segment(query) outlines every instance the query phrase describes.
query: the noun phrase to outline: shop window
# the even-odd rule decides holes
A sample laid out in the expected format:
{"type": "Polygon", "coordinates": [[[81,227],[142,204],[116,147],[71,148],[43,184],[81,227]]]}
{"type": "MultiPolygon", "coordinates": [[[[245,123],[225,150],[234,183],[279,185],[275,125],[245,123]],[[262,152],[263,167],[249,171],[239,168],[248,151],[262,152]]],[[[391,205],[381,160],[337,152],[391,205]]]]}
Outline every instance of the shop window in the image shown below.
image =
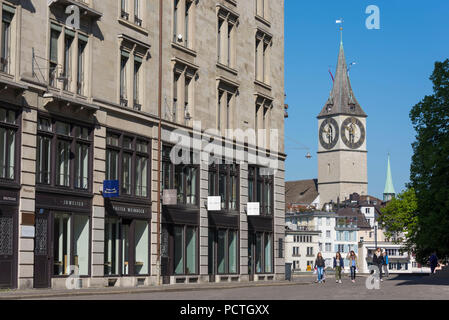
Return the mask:
{"type": "Polygon", "coordinates": [[[265,273],[272,273],[272,236],[269,234],[264,234],[264,243],[265,251],[264,255],[265,259],[265,273]]]}
{"type": "Polygon", "coordinates": [[[69,269],[71,265],[78,267],[79,275],[88,275],[89,265],[89,217],[81,215],[73,215],[61,213],[55,213],[54,218],[54,275],[69,275],[69,269]]]}
{"type": "Polygon", "coordinates": [[[107,142],[106,159],[106,180],[119,180],[121,185],[121,195],[143,198],[149,198],[149,192],[148,188],[149,180],[149,152],[148,141],[139,138],[117,133],[108,133],[106,141],[107,142]]]}
{"type": "Polygon", "coordinates": [[[16,124],[16,118],[17,116],[15,111],[6,109],[4,108],[0,108],[0,178],[4,179],[13,180],[15,179],[15,167],[16,145],[18,127],[16,124]]]}
{"type": "Polygon", "coordinates": [[[251,257],[252,250],[255,250],[254,254],[255,258],[255,272],[260,274],[269,273],[273,273],[273,258],[272,233],[266,233],[258,232],[253,235],[249,238],[253,239],[254,243],[248,246],[249,254],[251,257]]]}
{"type": "Polygon", "coordinates": [[[122,275],[129,275],[130,273],[130,256],[129,252],[130,244],[130,226],[129,222],[126,222],[121,225],[121,239],[122,257],[121,261],[122,269],[122,275]]]}
{"type": "Polygon", "coordinates": [[[174,272],[176,275],[193,274],[197,273],[197,227],[181,226],[174,226],[174,272]]]}
{"type": "Polygon", "coordinates": [[[149,224],[147,220],[127,219],[123,219],[108,217],[105,223],[105,246],[104,255],[105,275],[125,276],[130,275],[147,275],[150,273],[149,254],[149,224]]]}
{"type": "Polygon", "coordinates": [[[105,222],[105,247],[104,254],[105,266],[104,271],[105,275],[119,275],[119,248],[120,244],[119,229],[119,223],[118,219],[112,218],[107,218],[105,222]]]}
{"type": "Polygon", "coordinates": [[[149,264],[148,266],[149,258],[149,236],[148,223],[145,221],[140,221],[136,220],[135,223],[135,269],[136,267],[135,274],[140,275],[149,274],[149,264]]]}
{"type": "Polygon", "coordinates": [[[215,273],[214,268],[215,264],[217,267],[216,272],[219,274],[233,274],[237,273],[238,267],[237,269],[238,253],[237,249],[238,237],[238,233],[236,230],[222,229],[209,229],[209,251],[211,255],[210,260],[209,258],[210,264],[209,273],[211,274],[215,273]],[[216,255],[214,255],[214,251],[216,251],[216,255]],[[215,242],[216,244],[216,250],[215,247],[215,242]]]}

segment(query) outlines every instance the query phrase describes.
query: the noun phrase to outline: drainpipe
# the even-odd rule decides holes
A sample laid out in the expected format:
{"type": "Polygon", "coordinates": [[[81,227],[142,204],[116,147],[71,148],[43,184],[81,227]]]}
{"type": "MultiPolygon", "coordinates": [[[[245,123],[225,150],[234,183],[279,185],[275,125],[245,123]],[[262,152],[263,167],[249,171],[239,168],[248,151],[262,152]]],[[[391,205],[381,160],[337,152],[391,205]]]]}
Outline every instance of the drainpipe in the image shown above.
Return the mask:
{"type": "Polygon", "coordinates": [[[162,22],[163,14],[163,0],[159,0],[159,68],[158,91],[158,138],[157,175],[158,175],[157,182],[157,259],[156,264],[158,272],[158,284],[161,285],[161,250],[160,246],[161,228],[161,126],[162,92],[162,58],[163,20],[162,22]]]}

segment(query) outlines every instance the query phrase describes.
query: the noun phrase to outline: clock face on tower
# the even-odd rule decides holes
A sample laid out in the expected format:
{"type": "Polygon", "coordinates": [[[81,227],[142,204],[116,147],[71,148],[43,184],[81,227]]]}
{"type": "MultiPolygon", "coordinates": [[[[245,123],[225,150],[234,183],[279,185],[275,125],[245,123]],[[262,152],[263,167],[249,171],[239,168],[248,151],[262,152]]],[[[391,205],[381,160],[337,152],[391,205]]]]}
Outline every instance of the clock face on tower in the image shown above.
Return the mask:
{"type": "Polygon", "coordinates": [[[332,118],[328,118],[323,121],[320,127],[319,133],[319,137],[320,143],[322,147],[328,150],[334,148],[338,141],[339,135],[339,128],[337,122],[332,118]]]}
{"type": "Polygon", "coordinates": [[[360,148],[363,144],[365,140],[366,134],[364,126],[362,122],[358,119],[354,117],[351,117],[346,119],[343,123],[341,127],[341,136],[342,140],[346,146],[352,149],[356,149],[360,148]]]}

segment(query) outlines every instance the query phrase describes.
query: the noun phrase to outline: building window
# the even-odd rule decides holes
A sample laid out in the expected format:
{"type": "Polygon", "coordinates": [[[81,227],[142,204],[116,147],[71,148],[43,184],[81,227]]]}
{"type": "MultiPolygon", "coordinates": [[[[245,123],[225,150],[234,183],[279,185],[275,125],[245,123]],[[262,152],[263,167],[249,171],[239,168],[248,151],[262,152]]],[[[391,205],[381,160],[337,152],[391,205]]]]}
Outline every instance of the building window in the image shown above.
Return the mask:
{"type": "Polygon", "coordinates": [[[141,80],[140,71],[142,64],[142,59],[139,57],[135,56],[134,59],[134,69],[133,86],[134,106],[134,110],[136,110],[140,111],[141,109],[141,105],[140,100],[141,102],[140,95],[141,95],[140,88],[140,82],[141,80]]]}
{"type": "Polygon", "coordinates": [[[56,25],[52,23],[51,25],[50,40],[50,46],[49,69],[49,85],[53,87],[56,87],[56,81],[58,65],[58,42],[62,29],[59,25],[56,25]]]}
{"type": "Polygon", "coordinates": [[[127,20],[129,20],[128,3],[129,0],[121,0],[121,18],[127,20]]]}
{"type": "Polygon", "coordinates": [[[61,213],[54,213],[54,253],[54,266],[53,275],[69,275],[69,267],[73,265],[78,267],[79,271],[79,275],[87,276],[89,272],[89,228],[89,217],[86,215],[80,215],[61,213]]]}
{"type": "Polygon", "coordinates": [[[173,121],[186,125],[188,125],[191,118],[191,114],[194,109],[194,87],[196,70],[182,64],[177,64],[174,69],[173,74],[173,121]]]}
{"type": "Polygon", "coordinates": [[[85,34],[78,31],[73,31],[63,26],[51,22],[50,40],[49,75],[49,85],[53,87],[59,87],[57,81],[62,81],[62,90],[73,92],[82,95],[86,95],[86,81],[85,70],[87,70],[86,59],[86,52],[88,40],[88,36],[85,34]],[[58,54],[58,43],[62,33],[63,35],[63,44],[62,63],[59,63],[58,54]],[[75,41],[76,37],[78,38],[78,42],[75,41]]]}
{"type": "Polygon", "coordinates": [[[256,16],[257,16],[266,20],[269,20],[268,16],[269,10],[269,0],[255,0],[256,8],[256,16]]]}
{"type": "Polygon", "coordinates": [[[256,37],[255,56],[256,76],[256,80],[264,83],[270,85],[271,54],[271,50],[272,40],[271,38],[272,37],[261,31],[258,31],[256,37]]]}
{"type": "MultiPolygon", "coordinates": [[[[198,159],[199,155],[193,152],[189,153],[190,161],[186,161],[177,165],[173,164],[170,158],[170,155],[172,148],[167,146],[163,146],[162,153],[162,189],[177,189],[177,204],[180,205],[198,206],[199,202],[198,191],[199,193],[199,165],[194,163],[199,163],[198,159]]],[[[188,151],[184,151],[186,154],[188,151]]]]}
{"type": "Polygon", "coordinates": [[[2,12],[1,40],[1,46],[0,67],[0,71],[7,73],[11,73],[11,62],[12,58],[11,51],[11,31],[12,23],[14,16],[15,12],[15,8],[12,7],[3,3],[2,12]]]}
{"type": "Polygon", "coordinates": [[[121,52],[120,67],[120,105],[126,107],[128,106],[127,89],[127,65],[129,58],[129,53],[123,51],[121,52]]]}
{"type": "Polygon", "coordinates": [[[192,38],[193,30],[191,21],[190,21],[193,14],[194,7],[193,0],[183,0],[185,1],[174,0],[173,23],[173,42],[181,44],[186,47],[192,49],[192,45],[193,43],[192,38]],[[181,6],[182,3],[185,6],[181,6]],[[185,23],[181,23],[182,20],[185,23]]]}
{"type": "Polygon", "coordinates": [[[106,180],[120,180],[121,184],[121,195],[143,198],[149,198],[149,193],[148,187],[149,185],[149,141],[131,135],[119,133],[107,133],[106,168],[106,180]]]}
{"type": "Polygon", "coordinates": [[[238,201],[239,179],[239,166],[235,164],[217,164],[218,161],[209,166],[209,196],[221,196],[221,207],[223,211],[238,211],[238,201]]]}
{"type": "Polygon", "coordinates": [[[248,171],[248,194],[249,202],[259,202],[261,215],[272,215],[274,210],[273,201],[273,195],[274,191],[273,186],[273,174],[266,174],[268,170],[266,169],[254,166],[249,166],[248,171]]]}
{"type": "Polygon", "coordinates": [[[313,247],[307,247],[307,256],[313,256],[314,255],[313,251],[313,247]]]}
{"type": "Polygon", "coordinates": [[[234,122],[233,118],[235,113],[235,104],[237,88],[230,88],[227,90],[219,87],[218,92],[217,119],[217,129],[221,131],[225,135],[225,130],[234,128],[234,122]]]}
{"type": "Polygon", "coordinates": [[[327,252],[331,252],[332,251],[331,244],[332,243],[326,243],[325,246],[325,251],[327,252]]]}
{"type": "Polygon", "coordinates": [[[331,231],[327,230],[326,233],[326,238],[330,238],[331,236],[331,231]]]}
{"type": "Polygon", "coordinates": [[[272,101],[264,98],[259,97],[256,101],[255,118],[255,126],[256,138],[257,142],[260,147],[268,149],[269,147],[270,138],[271,118],[272,101]]]}
{"type": "Polygon", "coordinates": [[[3,108],[0,107],[0,178],[2,179],[15,180],[15,166],[16,146],[18,127],[17,114],[15,111],[3,108]]]}
{"type": "Polygon", "coordinates": [[[188,226],[174,226],[174,272],[176,275],[193,274],[197,274],[197,252],[196,248],[197,244],[197,228],[188,226]]]}
{"type": "Polygon", "coordinates": [[[238,17],[227,11],[221,8],[218,14],[217,37],[217,53],[218,63],[225,65],[231,68],[235,68],[236,32],[238,17]]]}
{"type": "Polygon", "coordinates": [[[85,37],[80,34],[79,33],[78,52],[78,60],[77,81],[77,94],[84,95],[86,95],[85,88],[85,57],[85,53],[87,45],[87,37],[85,37]]]}
{"type": "Polygon", "coordinates": [[[52,120],[47,118],[39,117],[38,122],[37,149],[36,174],[36,182],[39,184],[53,185],[78,189],[83,190],[88,190],[90,185],[89,171],[91,172],[90,164],[91,150],[91,129],[87,127],[71,124],[62,121],[52,120]],[[52,156],[55,160],[55,181],[52,181],[52,156]],[[74,168],[73,172],[70,168],[74,168]]]}
{"type": "Polygon", "coordinates": [[[72,61],[72,45],[74,41],[74,37],[75,33],[72,31],[67,29],[65,30],[64,47],[64,54],[63,75],[63,86],[64,90],[68,91],[70,87],[70,82],[71,78],[70,78],[72,67],[71,69],[72,61]]]}
{"type": "Polygon", "coordinates": [[[140,0],[134,0],[134,21],[138,26],[142,26],[142,22],[140,10],[140,0]]]}

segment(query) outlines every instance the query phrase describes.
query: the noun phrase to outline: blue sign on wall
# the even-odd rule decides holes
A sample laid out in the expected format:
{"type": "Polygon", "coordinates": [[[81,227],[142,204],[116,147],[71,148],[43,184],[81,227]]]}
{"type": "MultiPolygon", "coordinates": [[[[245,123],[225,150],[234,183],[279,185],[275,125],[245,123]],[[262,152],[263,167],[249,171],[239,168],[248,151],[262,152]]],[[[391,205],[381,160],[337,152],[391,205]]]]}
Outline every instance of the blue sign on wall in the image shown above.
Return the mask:
{"type": "Polygon", "coordinates": [[[103,196],[104,198],[108,198],[119,197],[119,181],[117,180],[104,180],[103,185],[103,196]]]}

